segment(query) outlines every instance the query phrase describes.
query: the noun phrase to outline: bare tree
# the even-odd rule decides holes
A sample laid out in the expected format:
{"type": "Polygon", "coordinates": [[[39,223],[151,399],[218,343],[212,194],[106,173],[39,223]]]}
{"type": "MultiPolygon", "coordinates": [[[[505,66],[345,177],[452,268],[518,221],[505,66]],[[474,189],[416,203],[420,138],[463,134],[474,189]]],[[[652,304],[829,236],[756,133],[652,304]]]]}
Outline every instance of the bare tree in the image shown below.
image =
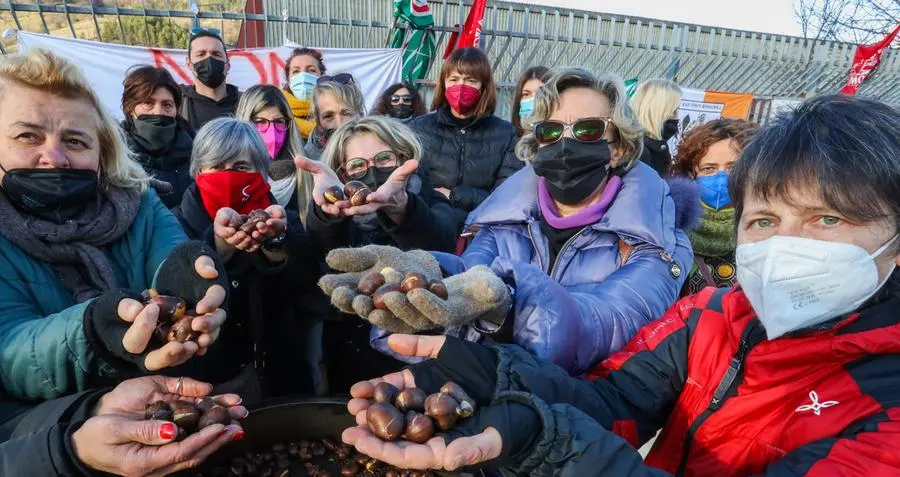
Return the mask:
{"type": "Polygon", "coordinates": [[[799,0],[795,3],[794,14],[801,27],[804,37],[815,44],[819,41],[842,41],[860,44],[869,44],[877,41],[900,22],[900,0],[799,0]]]}

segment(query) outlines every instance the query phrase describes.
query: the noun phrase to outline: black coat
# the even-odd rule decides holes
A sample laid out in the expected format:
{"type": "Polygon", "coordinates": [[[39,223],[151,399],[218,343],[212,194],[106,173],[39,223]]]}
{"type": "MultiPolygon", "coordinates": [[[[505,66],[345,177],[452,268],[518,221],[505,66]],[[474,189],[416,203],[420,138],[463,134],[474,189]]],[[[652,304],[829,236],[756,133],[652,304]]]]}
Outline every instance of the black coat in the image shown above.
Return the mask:
{"type": "Polygon", "coordinates": [[[662,177],[668,177],[670,168],[672,163],[672,157],[667,142],[660,140],[655,140],[645,136],[644,139],[644,147],[641,155],[640,160],[648,165],[652,168],[662,177]]]}
{"type": "MultiPolygon", "coordinates": [[[[220,379],[225,375],[236,375],[243,368],[257,361],[257,369],[270,395],[303,394],[312,393],[311,375],[305,359],[304,348],[308,328],[325,314],[329,307],[327,299],[318,288],[317,282],[321,274],[321,254],[313,247],[296,214],[288,212],[287,261],[283,264],[274,265],[265,260],[261,252],[250,254],[238,252],[225,264],[230,284],[228,316],[217,343],[219,350],[228,350],[214,361],[215,370],[204,369],[194,378],[205,379],[205,371],[220,379]],[[254,354],[254,343],[258,352],[254,354]]],[[[203,240],[214,247],[213,222],[203,206],[198,188],[194,184],[186,192],[180,206],[173,211],[190,238],[203,240]]]]}
{"type": "Polygon", "coordinates": [[[468,213],[475,209],[494,189],[524,165],[515,155],[515,147],[518,139],[514,125],[491,114],[466,125],[452,115],[449,109],[440,110],[417,118],[409,123],[423,145],[423,164],[434,187],[451,190],[450,201],[453,208],[457,232],[461,231],[468,213]]]}
{"type": "Polygon", "coordinates": [[[195,86],[182,85],[183,99],[179,114],[182,118],[188,122],[193,130],[197,131],[209,121],[221,117],[234,116],[241,94],[236,86],[227,84],[225,97],[217,101],[197,93],[195,86]]]}
{"type": "Polygon", "coordinates": [[[178,119],[179,128],[174,141],[169,149],[156,153],[152,153],[144,149],[134,138],[133,131],[125,122],[122,126],[125,131],[129,149],[148,174],[160,181],[167,183],[172,187],[172,191],[165,191],[157,188],[157,193],[167,208],[173,209],[178,206],[185,191],[193,182],[190,172],[190,166],[193,141],[193,132],[185,121],[178,119]]]}
{"type": "MultiPolygon", "coordinates": [[[[96,403],[108,389],[88,391],[44,402],[25,413],[17,416],[13,422],[7,422],[8,429],[0,439],[0,475],[7,476],[51,477],[49,476],[78,477],[97,474],[78,461],[71,443],[71,434],[79,427],[82,422],[90,418],[90,413],[96,403]]],[[[6,407],[7,402],[0,402],[0,408],[6,407]]],[[[0,390],[0,401],[5,399],[0,390]]]]}

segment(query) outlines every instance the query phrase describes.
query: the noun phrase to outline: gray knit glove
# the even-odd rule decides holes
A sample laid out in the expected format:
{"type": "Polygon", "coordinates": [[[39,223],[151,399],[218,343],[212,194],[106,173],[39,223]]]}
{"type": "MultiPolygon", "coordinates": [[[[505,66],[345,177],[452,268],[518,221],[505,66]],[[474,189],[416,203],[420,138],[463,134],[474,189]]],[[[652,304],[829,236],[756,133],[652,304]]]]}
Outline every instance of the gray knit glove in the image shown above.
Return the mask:
{"type": "Polygon", "coordinates": [[[346,248],[332,250],[326,257],[327,264],[333,269],[345,273],[325,275],[319,281],[320,288],[331,297],[332,304],[343,312],[350,314],[357,314],[363,318],[372,321],[369,316],[374,313],[374,323],[379,327],[383,323],[390,324],[384,328],[394,332],[410,332],[414,330],[398,321],[391,313],[385,310],[374,310],[370,298],[357,292],[357,286],[361,278],[373,272],[383,272],[386,267],[394,270],[390,273],[384,273],[387,283],[399,283],[407,273],[414,272],[420,273],[428,280],[440,280],[442,275],[438,262],[430,253],[420,250],[405,252],[395,247],[374,245],[369,245],[359,248],[346,248]]]}

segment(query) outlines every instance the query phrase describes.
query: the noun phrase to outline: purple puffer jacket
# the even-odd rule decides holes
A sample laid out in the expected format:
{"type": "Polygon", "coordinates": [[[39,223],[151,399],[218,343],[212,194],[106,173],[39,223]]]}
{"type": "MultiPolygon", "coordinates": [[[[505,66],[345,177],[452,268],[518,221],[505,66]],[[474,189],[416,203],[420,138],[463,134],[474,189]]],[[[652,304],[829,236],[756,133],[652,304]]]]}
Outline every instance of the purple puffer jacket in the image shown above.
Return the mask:
{"type": "MultiPolygon", "coordinates": [[[[530,165],[519,171],[500,186],[469,216],[467,227],[478,227],[478,234],[461,257],[435,252],[443,269],[451,276],[476,265],[488,265],[511,286],[515,302],[510,316],[514,318],[513,334],[515,342],[541,358],[550,359],[573,375],[580,375],[626,344],[641,327],[662,315],[676,300],[692,263],[693,254],[688,238],[680,228],[698,216],[696,190],[690,182],[672,182],[673,190],[649,167],[640,162],[623,177],[623,186],[603,218],[595,224],[586,227],[563,247],[551,268],[549,243],[539,226],[540,210],[537,197],[537,177],[530,165]],[[620,239],[633,247],[633,252],[623,266],[620,257],[620,239]]],[[[472,340],[490,339],[490,335],[480,335],[470,327],[446,332],[472,340]]],[[[386,331],[373,328],[372,346],[386,351],[386,331]]]]}

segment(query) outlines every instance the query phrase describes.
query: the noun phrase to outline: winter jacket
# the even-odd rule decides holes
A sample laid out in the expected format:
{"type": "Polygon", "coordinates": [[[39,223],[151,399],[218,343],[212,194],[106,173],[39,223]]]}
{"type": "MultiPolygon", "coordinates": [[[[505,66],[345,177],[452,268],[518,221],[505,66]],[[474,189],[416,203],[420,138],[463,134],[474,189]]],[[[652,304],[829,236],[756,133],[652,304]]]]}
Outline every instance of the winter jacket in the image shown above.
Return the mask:
{"type": "Polygon", "coordinates": [[[309,136],[316,125],[316,121],[310,118],[312,110],[311,101],[298,99],[286,88],[283,92],[289,104],[300,134],[304,142],[309,136]]]}
{"type": "MultiPolygon", "coordinates": [[[[9,395],[25,399],[49,399],[89,388],[94,378],[114,375],[115,371],[109,364],[99,359],[86,338],[83,326],[83,314],[92,300],[77,304],[51,267],[33,258],[0,235],[0,355],[0,384],[9,395]]],[[[151,287],[157,270],[175,246],[187,239],[178,221],[151,189],[143,196],[136,218],[124,236],[106,251],[123,287],[136,292],[151,287]]]]}
{"type": "Polygon", "coordinates": [[[655,140],[645,136],[644,139],[644,147],[641,155],[640,160],[651,167],[662,177],[668,177],[672,162],[672,158],[667,141],[655,140]]]}
{"type": "Polygon", "coordinates": [[[393,245],[403,249],[423,249],[445,251],[451,251],[455,248],[456,230],[452,218],[452,212],[447,200],[444,196],[433,190],[425,174],[417,173],[409,178],[407,186],[408,200],[404,224],[395,224],[384,214],[380,212],[368,217],[340,218],[329,217],[322,212],[320,207],[311,202],[307,220],[310,232],[322,248],[326,250],[343,247],[354,247],[371,244],[393,245]]]}
{"type": "Polygon", "coordinates": [[[592,373],[593,382],[569,377],[561,370],[512,347],[498,347],[497,394],[512,392],[528,393],[543,423],[543,432],[530,453],[511,474],[541,476],[749,476],[900,476],[900,373],[900,300],[896,294],[818,327],[770,341],[741,289],[709,289],[680,301],[660,319],[644,327],[620,353],[614,354],[592,373]],[[645,462],[635,450],[663,428],[645,462]]]}
{"type": "MultiPolygon", "coordinates": [[[[17,418],[7,439],[0,440],[0,475],[5,476],[54,477],[79,477],[98,474],[78,461],[70,437],[90,415],[90,411],[107,389],[87,391],[45,402],[17,418]]],[[[1,392],[0,399],[4,399],[1,392]]]]}
{"type": "MultiPolygon", "coordinates": [[[[315,319],[321,319],[330,306],[326,298],[315,285],[322,274],[319,265],[322,255],[314,249],[296,214],[288,212],[288,234],[286,240],[287,262],[273,264],[264,259],[261,252],[250,254],[237,251],[225,266],[231,286],[229,292],[229,315],[217,342],[218,349],[196,360],[200,370],[192,377],[216,384],[233,379],[247,366],[256,366],[256,374],[263,379],[264,393],[274,395],[312,393],[310,373],[304,359],[304,349],[299,344],[304,342],[308,328],[315,319]]],[[[174,212],[190,238],[204,241],[214,248],[213,222],[203,205],[198,188],[194,184],[186,192],[181,204],[174,212]]]]}
{"type": "Polygon", "coordinates": [[[469,214],[496,188],[525,164],[515,157],[515,148],[518,138],[512,124],[493,115],[486,116],[464,127],[460,127],[450,110],[445,108],[419,117],[409,123],[423,145],[423,156],[432,185],[436,188],[445,188],[451,190],[450,199],[459,232],[469,214]]]}
{"type": "Polygon", "coordinates": [[[181,85],[183,95],[183,99],[179,114],[187,122],[194,131],[199,131],[202,126],[212,120],[220,117],[233,116],[236,110],[241,94],[237,87],[229,84],[226,88],[226,96],[218,101],[196,93],[195,86],[181,85]]]}
{"type": "Polygon", "coordinates": [[[178,206],[187,187],[194,182],[189,172],[190,166],[193,141],[193,133],[185,122],[179,117],[179,125],[175,139],[169,149],[156,153],[152,153],[146,150],[135,140],[133,130],[124,122],[122,126],[125,131],[129,149],[147,173],[157,180],[167,183],[172,187],[170,191],[157,190],[158,195],[165,205],[170,209],[178,206]]]}
{"type": "MultiPolygon", "coordinates": [[[[512,288],[514,304],[510,314],[515,342],[540,357],[551,360],[573,375],[579,375],[626,344],[640,328],[662,314],[677,298],[693,257],[688,239],[679,227],[686,221],[687,211],[696,209],[697,197],[685,197],[676,205],[668,185],[646,165],[639,163],[623,177],[623,186],[600,222],[584,228],[562,248],[555,263],[549,263],[549,244],[540,227],[540,210],[537,197],[537,178],[532,167],[527,166],[501,185],[470,217],[466,228],[479,228],[478,233],[461,258],[445,254],[436,254],[445,272],[452,276],[476,265],[488,265],[512,288]]],[[[373,337],[373,346],[386,351],[385,332],[380,330],[373,337]]],[[[483,338],[471,329],[450,331],[473,340],[483,338]]]]}

